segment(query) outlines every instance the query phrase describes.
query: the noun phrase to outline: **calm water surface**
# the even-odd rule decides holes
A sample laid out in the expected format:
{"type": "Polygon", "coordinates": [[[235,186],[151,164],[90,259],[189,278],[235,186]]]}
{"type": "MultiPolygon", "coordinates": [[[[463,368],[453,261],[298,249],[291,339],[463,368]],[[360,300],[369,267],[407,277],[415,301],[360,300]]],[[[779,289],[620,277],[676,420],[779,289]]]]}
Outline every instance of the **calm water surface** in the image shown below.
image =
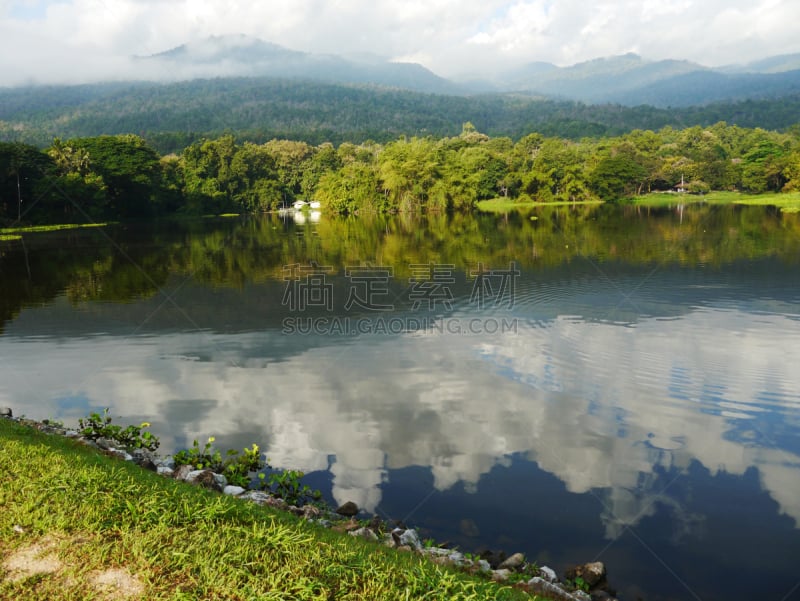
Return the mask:
{"type": "Polygon", "coordinates": [[[354,501],[369,511],[406,521],[428,536],[475,551],[483,547],[521,552],[561,571],[571,562],[603,560],[624,599],[800,599],[800,219],[765,208],[690,207],[652,211],[607,207],[578,207],[503,216],[450,217],[268,218],[115,227],[100,231],[29,235],[21,242],[0,242],[0,403],[31,417],[71,421],[106,406],[123,422],[152,421],[165,453],[213,434],[222,448],[261,443],[272,465],[303,469],[332,502],[354,501]]]}

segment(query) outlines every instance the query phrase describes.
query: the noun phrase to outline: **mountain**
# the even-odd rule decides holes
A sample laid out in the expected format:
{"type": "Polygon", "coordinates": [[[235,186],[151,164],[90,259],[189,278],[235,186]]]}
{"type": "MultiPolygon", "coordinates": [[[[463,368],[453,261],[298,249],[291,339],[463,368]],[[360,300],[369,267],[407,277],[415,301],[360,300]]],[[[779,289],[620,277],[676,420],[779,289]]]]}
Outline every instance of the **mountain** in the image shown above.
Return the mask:
{"type": "Polygon", "coordinates": [[[745,65],[737,65],[725,67],[722,71],[734,73],[778,73],[800,69],[800,53],[796,54],[787,54],[774,56],[749,63],[745,65]]]}
{"type": "Polygon", "coordinates": [[[552,69],[527,82],[525,89],[544,94],[566,97],[587,102],[601,102],[616,101],[622,95],[674,76],[706,69],[688,61],[665,60],[653,62],[647,61],[633,53],[619,56],[597,59],[577,64],[569,67],[552,69]]]}
{"type": "Polygon", "coordinates": [[[710,70],[690,72],[667,78],[624,93],[610,93],[603,100],[631,106],[636,105],[648,105],[662,107],[686,107],[733,100],[779,99],[800,92],[800,70],[771,74],[752,73],[728,74],[710,70]]]}
{"type": "Polygon", "coordinates": [[[787,55],[768,58],[745,65],[731,66],[715,69],[687,61],[670,60],[650,61],[630,52],[624,55],[596,59],[565,67],[559,67],[546,63],[532,63],[525,67],[500,73],[493,81],[495,91],[517,91],[535,95],[567,99],[590,103],[611,103],[633,106],[646,104],[658,107],[685,107],[723,101],[774,98],[799,92],[797,71],[800,67],[800,55],[787,55]]]}
{"type": "Polygon", "coordinates": [[[246,77],[267,77],[341,84],[367,84],[437,94],[462,95],[489,93],[521,92],[539,98],[543,97],[591,103],[610,103],[634,106],[645,104],[660,107],[703,105],[713,102],[777,97],[798,92],[796,70],[800,68],[800,54],[771,57],[743,65],[712,68],[688,61],[674,60],[651,61],[633,53],[595,59],[564,67],[541,61],[533,61],[521,66],[495,72],[484,78],[470,74],[469,79],[450,81],[435,74],[419,64],[393,62],[376,54],[362,53],[345,56],[301,52],[245,35],[228,35],[207,38],[144,57],[136,57],[142,79],[168,80],[239,76],[246,77]]]}
{"type": "Polygon", "coordinates": [[[418,64],[393,62],[376,55],[362,54],[347,58],[336,55],[300,52],[244,35],[211,36],[212,37],[179,46],[163,52],[143,57],[136,57],[136,61],[141,68],[145,79],[186,79],[241,76],[250,77],[269,77],[313,80],[332,83],[369,84],[435,93],[462,93],[463,89],[418,64]]]}
{"type": "Polygon", "coordinates": [[[437,95],[365,85],[346,85],[284,79],[243,77],[204,79],[168,83],[136,82],[0,89],[0,140],[26,142],[47,147],[55,136],[65,138],[130,133],[142,135],[162,153],[177,152],[198,139],[232,133],[239,139],[263,142],[273,138],[304,140],[311,144],[392,140],[400,136],[456,136],[468,120],[487,135],[519,138],[532,132],[575,139],[619,135],[636,128],[657,130],[668,125],[678,129],[692,125],[709,125],[721,121],[746,127],[784,129],[798,122],[800,94],[773,100],[721,103],[683,109],[658,109],[650,106],[588,105],[575,102],[540,99],[518,94],[464,95],[437,95]]]}

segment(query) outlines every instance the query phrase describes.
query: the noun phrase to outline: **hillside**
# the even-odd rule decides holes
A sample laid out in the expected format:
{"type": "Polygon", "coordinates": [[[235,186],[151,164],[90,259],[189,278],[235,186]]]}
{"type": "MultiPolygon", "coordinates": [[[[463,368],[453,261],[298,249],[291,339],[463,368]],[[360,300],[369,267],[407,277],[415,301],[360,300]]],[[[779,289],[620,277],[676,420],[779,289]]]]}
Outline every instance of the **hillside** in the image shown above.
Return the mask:
{"type": "Polygon", "coordinates": [[[275,137],[304,140],[312,143],[374,140],[384,142],[402,135],[457,136],[464,122],[471,121],[479,130],[493,136],[520,137],[533,131],[572,139],[616,135],[635,129],[659,129],[668,125],[678,128],[694,125],[707,125],[722,121],[746,127],[785,129],[798,121],[800,94],[781,99],[718,104],[674,110],[614,105],[593,106],[575,102],[547,100],[520,95],[445,96],[367,86],[342,85],[268,78],[221,78],[161,84],[141,82],[0,89],[0,140],[18,141],[47,146],[54,137],[83,137],[104,134],[133,133],[143,136],[161,152],[178,151],[196,139],[231,132],[244,139],[264,141],[275,137]]]}

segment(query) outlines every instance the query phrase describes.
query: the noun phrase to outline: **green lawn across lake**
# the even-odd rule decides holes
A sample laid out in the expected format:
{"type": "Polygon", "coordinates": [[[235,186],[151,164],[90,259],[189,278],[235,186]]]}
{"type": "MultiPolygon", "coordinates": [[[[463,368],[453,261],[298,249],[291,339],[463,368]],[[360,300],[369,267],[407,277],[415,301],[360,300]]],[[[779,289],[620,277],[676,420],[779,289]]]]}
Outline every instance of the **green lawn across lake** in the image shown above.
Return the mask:
{"type": "Polygon", "coordinates": [[[649,206],[671,206],[679,204],[703,203],[721,205],[731,204],[773,206],[780,208],[782,212],[791,213],[800,212],[800,192],[773,193],[763,194],[746,194],[735,192],[716,191],[703,195],[664,193],[653,193],[633,198],[632,203],[649,206]]]}

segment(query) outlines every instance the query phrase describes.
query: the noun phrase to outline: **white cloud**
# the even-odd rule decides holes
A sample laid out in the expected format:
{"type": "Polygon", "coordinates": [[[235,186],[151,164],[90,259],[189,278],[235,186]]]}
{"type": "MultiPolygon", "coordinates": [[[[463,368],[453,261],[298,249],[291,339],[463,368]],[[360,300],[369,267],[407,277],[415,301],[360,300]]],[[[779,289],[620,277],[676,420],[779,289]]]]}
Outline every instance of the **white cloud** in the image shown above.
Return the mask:
{"type": "Polygon", "coordinates": [[[548,61],[564,64],[636,50],[648,58],[681,58],[709,64],[740,62],[775,54],[800,51],[794,30],[800,19],[800,4],[794,0],[668,0],[660,1],[604,0],[588,5],[580,0],[471,0],[390,0],[378,3],[361,0],[273,0],[266,2],[206,0],[0,0],[0,66],[5,84],[21,77],[50,80],[54,78],[97,79],[121,70],[109,67],[116,59],[166,50],[189,40],[215,35],[243,33],[299,50],[330,53],[370,52],[395,58],[420,60],[441,75],[490,70],[531,61],[548,61]]]}

